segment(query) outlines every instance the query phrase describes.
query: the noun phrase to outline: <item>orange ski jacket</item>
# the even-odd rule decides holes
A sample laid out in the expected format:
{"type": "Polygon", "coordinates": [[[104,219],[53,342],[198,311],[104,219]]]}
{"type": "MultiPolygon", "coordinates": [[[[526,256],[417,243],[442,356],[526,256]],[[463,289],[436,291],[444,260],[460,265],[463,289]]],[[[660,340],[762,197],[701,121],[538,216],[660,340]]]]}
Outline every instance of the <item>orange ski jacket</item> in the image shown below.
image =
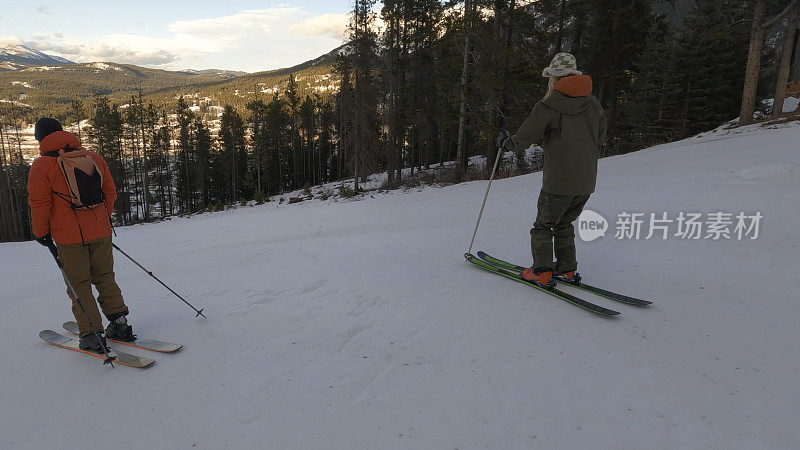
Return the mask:
{"type": "Polygon", "coordinates": [[[62,197],[69,197],[69,191],[65,177],[57,163],[57,152],[68,146],[73,149],[82,149],[80,142],[74,134],[64,131],[59,131],[47,135],[40,143],[40,156],[32,164],[28,179],[28,202],[31,209],[31,221],[33,232],[36,237],[41,237],[50,232],[55,242],[64,245],[75,244],[108,237],[112,232],[110,217],[117,197],[114,183],[108,167],[102,157],[93,152],[88,152],[100,168],[103,181],[102,188],[105,198],[103,203],[90,210],[73,209],[69,200],[62,197]]]}

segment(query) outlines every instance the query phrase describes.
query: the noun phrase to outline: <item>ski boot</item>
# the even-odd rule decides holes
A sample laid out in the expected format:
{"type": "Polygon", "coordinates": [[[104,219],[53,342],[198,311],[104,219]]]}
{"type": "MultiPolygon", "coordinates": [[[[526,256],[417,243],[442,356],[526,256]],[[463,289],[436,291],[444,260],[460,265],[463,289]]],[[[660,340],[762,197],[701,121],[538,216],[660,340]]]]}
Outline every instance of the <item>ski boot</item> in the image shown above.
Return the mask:
{"type": "Polygon", "coordinates": [[[132,331],[132,326],[128,325],[126,317],[123,313],[118,315],[112,315],[109,319],[109,324],[105,331],[106,335],[109,339],[127,342],[134,341],[136,338],[132,331]]]}
{"type": "Polygon", "coordinates": [[[82,350],[90,351],[99,354],[103,354],[104,352],[109,350],[106,340],[102,333],[94,334],[96,333],[90,333],[80,338],[79,347],[82,350]],[[100,341],[98,341],[98,336],[100,337],[100,341]]]}
{"type": "Polygon", "coordinates": [[[573,270],[574,271],[570,271],[561,273],[555,273],[554,278],[559,281],[574,285],[580,285],[581,278],[580,274],[573,270]]]}
{"type": "Polygon", "coordinates": [[[552,290],[557,285],[553,277],[553,270],[548,268],[538,269],[536,270],[531,267],[524,270],[521,275],[522,279],[526,281],[531,282],[543,288],[552,290]]]}

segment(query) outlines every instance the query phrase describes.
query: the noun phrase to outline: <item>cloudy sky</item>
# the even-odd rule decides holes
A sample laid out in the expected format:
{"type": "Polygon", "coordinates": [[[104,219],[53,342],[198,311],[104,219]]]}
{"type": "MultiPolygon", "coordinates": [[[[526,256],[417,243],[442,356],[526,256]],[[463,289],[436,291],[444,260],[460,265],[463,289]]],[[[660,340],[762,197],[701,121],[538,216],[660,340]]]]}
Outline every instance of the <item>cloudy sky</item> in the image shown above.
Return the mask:
{"type": "Polygon", "coordinates": [[[164,0],[104,1],[86,0],[74,1],[0,0],[0,44],[19,43],[78,62],[110,61],[172,70],[217,68],[252,72],[287,67],[326,53],[342,43],[350,0],[302,0],[290,3],[272,1],[216,0],[164,0]]]}

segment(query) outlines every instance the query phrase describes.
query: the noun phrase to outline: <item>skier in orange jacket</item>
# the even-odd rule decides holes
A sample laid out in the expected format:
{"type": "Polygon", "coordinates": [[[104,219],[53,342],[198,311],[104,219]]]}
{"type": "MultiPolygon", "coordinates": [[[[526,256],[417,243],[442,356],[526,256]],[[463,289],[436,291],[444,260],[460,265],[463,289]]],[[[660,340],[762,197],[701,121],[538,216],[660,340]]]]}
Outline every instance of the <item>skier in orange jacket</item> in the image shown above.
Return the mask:
{"type": "Polygon", "coordinates": [[[57,246],[58,257],[64,267],[65,273],[80,299],[91,321],[91,325],[80,310],[70,289],[66,290],[73,302],[73,313],[79,325],[82,349],[100,352],[106,344],[104,335],[100,334],[101,343],[90,330],[102,330],[102,320],[97,302],[109,321],[106,336],[119,340],[134,340],[135,336],[126,318],[129,312],[115,279],[113,268],[112,228],[110,218],[117,195],[115,186],[107,164],[99,154],[83,149],[76,136],[63,130],[59,122],[50,118],[42,118],[35,124],[35,137],[40,143],[40,156],[32,164],[28,179],[28,200],[31,211],[31,224],[37,242],[48,247],[57,246]],[[96,286],[99,294],[96,303],[91,286],[96,286]]]}

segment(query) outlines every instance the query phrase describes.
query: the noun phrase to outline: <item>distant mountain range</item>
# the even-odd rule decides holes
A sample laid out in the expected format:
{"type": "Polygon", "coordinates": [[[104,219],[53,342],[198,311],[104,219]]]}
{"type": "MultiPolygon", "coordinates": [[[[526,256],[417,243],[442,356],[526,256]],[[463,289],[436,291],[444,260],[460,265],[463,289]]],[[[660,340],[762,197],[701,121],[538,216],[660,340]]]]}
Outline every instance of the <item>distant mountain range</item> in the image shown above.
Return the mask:
{"type": "Polygon", "coordinates": [[[0,71],[11,70],[17,70],[32,66],[55,65],[73,64],[73,62],[57,56],[48,55],[39,51],[23,45],[10,44],[0,48],[0,71]]]}
{"type": "Polygon", "coordinates": [[[88,104],[95,96],[106,96],[114,103],[123,104],[140,91],[147,102],[151,102],[159,108],[173,109],[178,96],[186,96],[190,104],[220,105],[229,104],[240,108],[256,98],[266,99],[276,92],[282,92],[290,74],[296,74],[300,89],[322,95],[338,86],[332,67],[338,54],[347,50],[343,46],[321,56],[289,68],[253,73],[215,69],[170,71],[109,62],[77,63],[43,53],[21,45],[12,45],[1,48],[0,53],[0,105],[14,100],[27,122],[45,114],[70,120],[73,100],[88,104]]]}

